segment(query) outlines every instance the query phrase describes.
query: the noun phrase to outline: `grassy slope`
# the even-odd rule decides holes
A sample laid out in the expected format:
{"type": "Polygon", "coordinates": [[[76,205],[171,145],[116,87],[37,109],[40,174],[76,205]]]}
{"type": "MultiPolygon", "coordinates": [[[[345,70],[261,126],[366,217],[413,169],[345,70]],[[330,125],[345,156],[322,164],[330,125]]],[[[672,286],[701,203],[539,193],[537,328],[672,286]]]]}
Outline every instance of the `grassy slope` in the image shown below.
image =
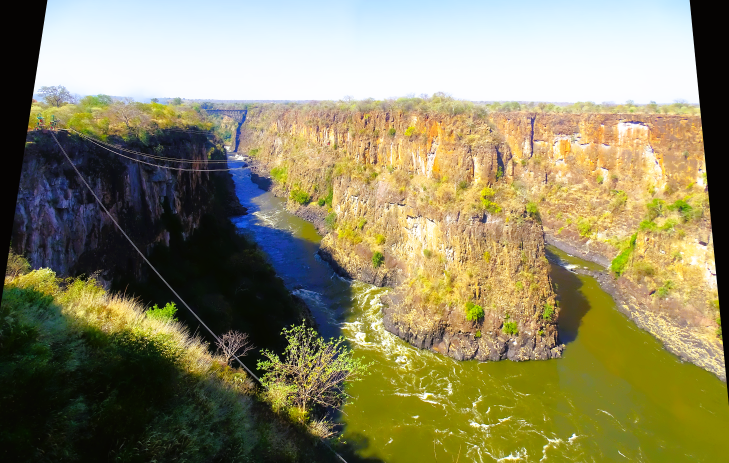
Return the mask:
{"type": "Polygon", "coordinates": [[[243,371],[227,367],[221,358],[210,354],[204,342],[191,336],[181,323],[150,319],[143,314],[143,307],[136,301],[108,294],[91,280],[59,280],[50,269],[41,269],[14,278],[6,276],[0,315],[0,453],[2,461],[322,461],[330,456],[314,449],[313,440],[272,413],[269,407],[258,400],[251,381],[243,371]]]}

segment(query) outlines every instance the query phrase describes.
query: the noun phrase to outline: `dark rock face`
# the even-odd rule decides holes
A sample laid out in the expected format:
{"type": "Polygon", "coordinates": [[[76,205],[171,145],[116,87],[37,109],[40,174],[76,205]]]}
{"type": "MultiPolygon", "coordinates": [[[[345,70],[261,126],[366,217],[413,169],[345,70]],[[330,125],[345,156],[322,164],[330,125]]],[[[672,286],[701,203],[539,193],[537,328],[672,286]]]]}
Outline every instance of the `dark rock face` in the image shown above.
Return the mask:
{"type": "Polygon", "coordinates": [[[476,337],[472,330],[463,331],[443,320],[425,330],[420,324],[403,322],[407,318],[408,306],[398,302],[398,292],[392,295],[382,296],[383,308],[383,322],[385,329],[421,349],[427,349],[460,360],[498,361],[507,359],[512,361],[541,360],[561,357],[565,345],[559,343],[557,330],[551,330],[543,335],[538,335],[532,331],[520,331],[518,335],[512,336],[503,333],[497,328],[492,328],[489,332],[484,331],[480,337],[476,337]]]}
{"type": "MultiPolygon", "coordinates": [[[[50,135],[29,133],[25,151],[12,234],[12,247],[16,253],[24,255],[34,268],[50,267],[60,275],[74,275],[101,271],[100,279],[107,282],[118,269],[141,277],[143,262],[79,179],[50,135]]],[[[165,221],[173,217],[179,218],[183,238],[189,236],[198,225],[201,217],[211,209],[215,192],[212,181],[215,173],[178,171],[143,165],[116,155],[61,131],[57,138],[75,165],[111,214],[141,251],[146,252],[156,243],[169,244],[170,234],[165,229],[165,221]]],[[[203,136],[177,135],[160,139],[164,155],[193,160],[205,161],[208,141],[203,136]]],[[[240,215],[245,213],[245,208],[231,203],[227,213],[240,215]]],[[[166,163],[171,167],[180,167],[178,163],[166,163]]],[[[225,174],[232,186],[230,174],[225,174]]],[[[139,152],[141,147],[131,147],[139,152]]]]}

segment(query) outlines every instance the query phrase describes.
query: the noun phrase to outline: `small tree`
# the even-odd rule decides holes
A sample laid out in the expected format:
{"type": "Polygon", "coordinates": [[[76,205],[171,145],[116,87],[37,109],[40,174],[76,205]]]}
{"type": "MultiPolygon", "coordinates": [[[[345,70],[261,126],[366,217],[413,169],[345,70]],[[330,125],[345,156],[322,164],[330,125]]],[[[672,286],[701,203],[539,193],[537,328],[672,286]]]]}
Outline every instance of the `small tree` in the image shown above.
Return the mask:
{"type": "Polygon", "coordinates": [[[250,343],[247,333],[243,333],[231,330],[222,335],[216,343],[218,350],[220,350],[226,358],[226,362],[230,365],[235,357],[241,357],[246,356],[249,351],[255,349],[255,346],[250,343]]]}
{"type": "Polygon", "coordinates": [[[43,97],[46,103],[53,106],[59,107],[63,104],[72,100],[73,98],[69,91],[63,86],[42,86],[38,91],[43,97]]]}
{"type": "Polygon", "coordinates": [[[304,416],[314,404],[340,409],[348,395],[344,391],[345,383],[360,380],[367,372],[368,364],[364,364],[358,359],[354,359],[350,350],[343,344],[345,339],[341,337],[327,341],[320,337],[315,330],[302,324],[282,331],[288,342],[282,359],[276,354],[268,350],[260,351],[268,360],[258,362],[257,368],[266,372],[261,379],[262,384],[268,388],[289,391],[291,401],[304,416]]]}
{"type": "Polygon", "coordinates": [[[377,268],[383,264],[384,260],[384,255],[380,252],[379,251],[375,251],[372,257],[372,262],[374,267],[377,268]]]}

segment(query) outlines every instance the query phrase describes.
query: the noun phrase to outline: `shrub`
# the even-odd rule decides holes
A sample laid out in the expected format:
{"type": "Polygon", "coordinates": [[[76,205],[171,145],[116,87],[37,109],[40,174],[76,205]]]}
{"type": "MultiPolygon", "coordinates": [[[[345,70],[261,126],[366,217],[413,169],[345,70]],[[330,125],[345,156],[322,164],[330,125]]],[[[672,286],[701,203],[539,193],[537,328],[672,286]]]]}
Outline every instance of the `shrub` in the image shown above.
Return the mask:
{"type": "Polygon", "coordinates": [[[396,134],[396,129],[394,128],[390,128],[388,131],[388,135],[392,137],[394,137],[396,134]]]}
{"type": "Polygon", "coordinates": [[[685,200],[681,199],[676,201],[672,204],[668,206],[668,209],[673,211],[674,210],[678,211],[682,218],[685,223],[691,219],[692,215],[693,208],[685,200]]]}
{"type": "Polygon", "coordinates": [[[502,329],[503,333],[510,335],[517,335],[518,333],[517,323],[515,322],[505,321],[502,329]]]}
{"type": "Polygon", "coordinates": [[[358,229],[361,230],[362,230],[364,226],[367,222],[368,221],[364,218],[361,218],[358,223],[357,226],[358,229]]]}
{"type": "Polygon", "coordinates": [[[484,318],[484,309],[480,306],[470,301],[465,304],[465,308],[466,318],[469,321],[475,321],[484,318]]]}
{"type": "Polygon", "coordinates": [[[611,263],[611,271],[614,272],[616,276],[620,276],[624,271],[635,245],[637,238],[637,232],[631,236],[629,244],[619,255],[615,257],[611,263]]]}
{"type": "Polygon", "coordinates": [[[604,182],[604,178],[603,175],[598,175],[597,178],[597,182],[598,184],[602,184],[604,182]]]}
{"type": "Polygon", "coordinates": [[[494,190],[488,187],[485,187],[480,194],[482,205],[486,210],[492,213],[496,213],[501,212],[501,207],[496,204],[496,203],[491,201],[491,199],[495,194],[494,190]]]}
{"type": "Polygon", "coordinates": [[[404,134],[406,137],[410,137],[414,134],[415,130],[416,129],[412,126],[408,126],[404,134]]]}
{"type": "Polygon", "coordinates": [[[517,281],[515,284],[515,288],[519,291],[522,291],[524,288],[523,283],[521,281],[517,281]]]}
{"type": "Polygon", "coordinates": [[[385,236],[381,234],[377,234],[375,237],[375,240],[376,244],[381,245],[385,244],[386,238],[385,236]]]}
{"type": "Polygon", "coordinates": [[[323,198],[319,198],[317,202],[318,206],[322,207],[325,206],[326,202],[327,201],[323,198]]]}
{"type": "Polygon", "coordinates": [[[432,252],[431,251],[427,249],[423,249],[423,254],[426,258],[430,258],[432,256],[432,252]]]}
{"type": "Polygon", "coordinates": [[[538,221],[540,221],[540,214],[536,203],[529,201],[526,206],[526,210],[530,217],[534,218],[538,221]]]}
{"type": "Polygon", "coordinates": [[[325,204],[329,207],[332,207],[333,197],[333,189],[331,188],[330,187],[327,196],[323,199],[325,200],[325,204]]]}
{"type": "Polygon", "coordinates": [[[654,276],[655,272],[654,268],[648,263],[640,261],[634,264],[634,271],[636,276],[640,279],[644,278],[647,276],[654,276]]]}
{"type": "Polygon", "coordinates": [[[461,180],[457,185],[457,190],[462,191],[460,190],[465,190],[468,186],[468,182],[464,180],[461,180]]]}
{"type": "Polygon", "coordinates": [[[31,267],[27,260],[22,256],[15,254],[11,249],[9,252],[7,262],[6,271],[5,275],[9,276],[14,278],[20,275],[28,273],[31,269],[31,267]]]}
{"type": "Polygon", "coordinates": [[[639,230],[644,231],[653,231],[657,229],[657,225],[653,222],[648,220],[644,220],[640,223],[639,228],[639,230]]]}
{"type": "Polygon", "coordinates": [[[287,180],[287,169],[284,165],[283,167],[276,167],[271,170],[270,174],[274,181],[278,183],[285,184],[287,180]]]}
{"type": "Polygon", "coordinates": [[[627,201],[627,194],[622,190],[612,190],[611,192],[615,197],[610,205],[610,210],[614,212],[624,206],[627,201]]]}
{"type": "Polygon", "coordinates": [[[580,236],[587,236],[591,233],[592,229],[592,225],[590,223],[587,219],[581,218],[578,222],[577,226],[580,236]]]}
{"type": "Polygon", "coordinates": [[[482,337],[482,334],[480,330],[477,330],[477,331],[474,336],[475,338],[479,338],[482,337]]]}
{"type": "Polygon", "coordinates": [[[290,198],[296,202],[302,205],[308,204],[311,200],[311,196],[303,190],[297,189],[293,189],[290,193],[290,198]]]}
{"type": "Polygon", "coordinates": [[[551,319],[551,318],[554,313],[554,307],[550,304],[545,302],[544,307],[543,313],[542,315],[543,319],[547,320],[551,319]]]}
{"type": "Polygon", "coordinates": [[[665,298],[668,294],[671,289],[673,289],[674,285],[672,281],[670,280],[666,280],[663,285],[656,290],[656,296],[660,298],[665,298]]]}
{"type": "Polygon", "coordinates": [[[372,258],[372,262],[374,267],[377,268],[383,264],[384,260],[384,256],[381,252],[377,251],[373,254],[372,258]]]}
{"type": "Polygon", "coordinates": [[[259,154],[260,150],[260,148],[256,148],[249,150],[247,154],[251,157],[255,157],[259,154]]]}
{"type": "Polygon", "coordinates": [[[540,329],[538,332],[539,337],[540,336],[544,336],[544,331],[540,329]]]}
{"type": "Polygon", "coordinates": [[[497,169],[496,176],[496,180],[501,179],[499,178],[503,177],[504,173],[503,167],[499,165],[497,169]]]}
{"type": "Polygon", "coordinates": [[[154,319],[162,320],[177,321],[178,320],[174,316],[177,310],[174,303],[171,302],[166,304],[163,308],[159,308],[156,304],[151,308],[146,311],[147,317],[154,319]]]}
{"type": "Polygon", "coordinates": [[[325,223],[327,227],[332,231],[335,227],[336,221],[337,218],[336,213],[332,212],[325,217],[325,223]]]}
{"type": "Polygon", "coordinates": [[[363,241],[362,237],[358,231],[349,229],[348,227],[341,227],[338,233],[338,238],[345,239],[354,245],[361,243],[363,241]]]}
{"type": "Polygon", "coordinates": [[[299,413],[305,414],[318,405],[340,409],[347,397],[344,388],[346,383],[359,380],[367,371],[370,364],[364,364],[358,359],[352,358],[352,351],[347,348],[343,337],[326,341],[313,329],[302,324],[282,331],[288,342],[282,359],[274,352],[267,350],[260,351],[267,360],[258,362],[257,367],[266,373],[261,377],[262,385],[269,387],[285,386],[290,394],[291,403],[299,409],[299,413]]]}
{"type": "Polygon", "coordinates": [[[485,251],[483,255],[483,259],[488,262],[491,260],[491,256],[489,251],[485,251]]]}

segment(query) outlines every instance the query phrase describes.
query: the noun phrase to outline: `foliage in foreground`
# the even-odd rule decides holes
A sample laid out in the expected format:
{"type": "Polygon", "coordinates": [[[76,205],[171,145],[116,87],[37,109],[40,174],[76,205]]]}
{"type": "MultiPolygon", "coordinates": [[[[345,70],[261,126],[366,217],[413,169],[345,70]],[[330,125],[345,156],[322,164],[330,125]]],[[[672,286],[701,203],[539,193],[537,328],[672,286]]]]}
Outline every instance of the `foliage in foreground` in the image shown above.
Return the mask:
{"type": "MultiPolygon", "coordinates": [[[[288,343],[282,358],[270,350],[262,351],[267,360],[258,362],[257,368],[266,372],[261,379],[262,384],[269,388],[269,395],[273,396],[274,407],[287,410],[303,421],[308,420],[316,407],[321,407],[339,410],[348,396],[343,389],[346,383],[360,380],[367,372],[368,365],[352,357],[352,352],[345,346],[343,337],[326,341],[319,336],[314,329],[303,324],[281,331],[288,343]]],[[[319,420],[320,425],[324,425],[326,436],[331,435],[330,424],[323,420],[319,420]]]]}
{"type": "Polygon", "coordinates": [[[207,345],[189,334],[182,324],[169,319],[145,316],[144,308],[136,301],[106,293],[93,279],[60,279],[48,268],[6,277],[0,314],[0,458],[4,461],[300,461],[318,461],[331,457],[313,449],[313,440],[276,415],[256,397],[253,385],[244,371],[227,366],[224,358],[210,354],[207,345]]]}

